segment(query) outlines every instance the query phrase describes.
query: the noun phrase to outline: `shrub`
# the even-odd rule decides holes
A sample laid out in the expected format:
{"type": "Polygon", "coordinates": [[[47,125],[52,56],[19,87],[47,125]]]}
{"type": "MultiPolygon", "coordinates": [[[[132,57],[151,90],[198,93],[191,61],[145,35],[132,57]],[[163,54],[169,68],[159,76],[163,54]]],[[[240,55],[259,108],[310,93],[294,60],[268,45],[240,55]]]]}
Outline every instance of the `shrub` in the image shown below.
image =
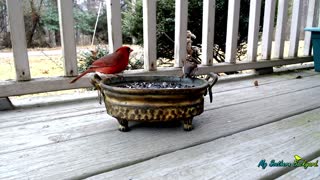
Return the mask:
{"type": "Polygon", "coordinates": [[[80,57],[78,57],[79,66],[78,67],[78,71],[80,72],[84,72],[93,62],[94,61],[108,54],[108,52],[107,48],[104,48],[100,46],[97,46],[95,50],[88,51],[88,50],[80,52],[80,57]]]}
{"type": "MultiPolygon", "coordinates": [[[[157,2],[157,56],[172,59],[174,51],[174,45],[173,38],[174,40],[175,10],[175,0],[162,0],[157,2]]],[[[228,5],[228,0],[217,0],[216,3],[215,19],[214,58],[219,62],[224,62],[224,57],[226,36],[228,5]]],[[[129,7],[123,13],[123,33],[128,36],[135,37],[139,44],[143,44],[143,30],[142,7],[142,0],[137,0],[135,7],[135,14],[133,15],[132,5],[128,1],[129,7]]],[[[195,45],[201,46],[202,34],[202,23],[203,5],[202,1],[196,0],[189,0],[188,11],[188,29],[198,37],[193,43],[195,45]]],[[[247,40],[248,27],[249,11],[250,0],[241,0],[240,21],[238,43],[238,53],[242,54],[246,54],[246,49],[242,48],[247,40]]]]}

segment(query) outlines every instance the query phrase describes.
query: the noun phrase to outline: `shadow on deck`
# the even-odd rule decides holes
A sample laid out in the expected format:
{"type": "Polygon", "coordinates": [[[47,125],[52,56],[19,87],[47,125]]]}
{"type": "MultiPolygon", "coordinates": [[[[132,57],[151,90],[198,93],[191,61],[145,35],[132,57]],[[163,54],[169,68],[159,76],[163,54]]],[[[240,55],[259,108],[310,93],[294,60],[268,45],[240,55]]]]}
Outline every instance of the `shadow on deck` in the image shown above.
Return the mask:
{"type": "Polygon", "coordinates": [[[308,161],[315,162],[320,159],[320,74],[310,70],[303,70],[286,73],[258,76],[253,76],[219,81],[214,89],[214,101],[211,105],[206,97],[204,113],[194,118],[194,130],[190,132],[183,131],[181,125],[158,125],[130,124],[132,131],[123,134],[117,130],[117,121],[106,114],[104,105],[99,105],[98,100],[89,98],[81,100],[36,107],[19,108],[15,110],[1,112],[0,121],[0,179],[76,179],[80,178],[99,179],[208,179],[212,178],[223,179],[229,179],[243,177],[247,179],[270,178],[291,179],[313,179],[320,178],[320,167],[310,167],[306,169],[299,167],[269,167],[271,160],[293,163],[295,154],[308,161]],[[264,160],[267,164],[266,169],[257,166],[264,160]],[[259,86],[254,86],[254,81],[258,81],[259,86]]]}

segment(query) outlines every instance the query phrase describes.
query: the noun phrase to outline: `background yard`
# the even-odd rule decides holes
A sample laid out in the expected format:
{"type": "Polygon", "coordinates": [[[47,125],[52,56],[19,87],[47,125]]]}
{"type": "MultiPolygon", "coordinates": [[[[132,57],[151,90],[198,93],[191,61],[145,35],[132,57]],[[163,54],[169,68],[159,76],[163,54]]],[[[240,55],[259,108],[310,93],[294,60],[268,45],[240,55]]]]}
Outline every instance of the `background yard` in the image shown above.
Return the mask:
{"type": "MultiPolygon", "coordinates": [[[[31,71],[31,76],[35,78],[46,77],[63,76],[64,72],[63,71],[63,58],[61,48],[57,47],[58,48],[40,48],[28,49],[29,59],[29,63],[31,71]]],[[[5,49],[0,51],[0,80],[15,79],[15,72],[12,51],[11,53],[11,49],[5,49]]],[[[129,45],[135,50],[131,56],[131,60],[139,59],[143,58],[143,50],[141,46],[135,45],[129,45]]],[[[77,51],[78,57],[80,57],[80,53],[86,51],[94,50],[97,46],[78,46],[77,51]]],[[[298,56],[303,56],[304,41],[299,41],[299,47],[298,56]]],[[[285,45],[284,57],[288,57],[289,42],[286,40],[285,45]]],[[[258,60],[261,59],[261,43],[259,43],[258,52],[258,60]]],[[[246,55],[241,56],[241,61],[244,62],[246,61],[246,55]]],[[[100,45],[103,49],[107,45],[100,45]]],[[[163,64],[159,66],[164,66],[163,64]]]]}

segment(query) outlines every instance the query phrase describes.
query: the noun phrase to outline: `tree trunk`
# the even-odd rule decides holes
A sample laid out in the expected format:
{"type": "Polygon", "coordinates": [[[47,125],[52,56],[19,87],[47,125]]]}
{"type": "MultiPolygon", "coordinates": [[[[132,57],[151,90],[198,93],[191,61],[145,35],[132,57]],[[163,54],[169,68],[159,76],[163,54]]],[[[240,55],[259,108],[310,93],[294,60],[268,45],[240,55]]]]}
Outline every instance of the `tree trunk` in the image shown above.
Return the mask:
{"type": "Polygon", "coordinates": [[[60,32],[58,31],[54,31],[54,35],[56,44],[56,46],[61,46],[60,32]]]}
{"type": "Polygon", "coordinates": [[[52,47],[56,47],[57,45],[55,39],[55,35],[54,31],[49,31],[49,41],[52,47]]]}
{"type": "Polygon", "coordinates": [[[29,47],[31,46],[33,37],[36,30],[36,28],[40,21],[40,17],[39,12],[40,12],[43,1],[43,0],[40,1],[39,8],[37,12],[35,5],[34,0],[30,0],[31,13],[32,25],[32,29],[27,41],[27,43],[29,47]]]}

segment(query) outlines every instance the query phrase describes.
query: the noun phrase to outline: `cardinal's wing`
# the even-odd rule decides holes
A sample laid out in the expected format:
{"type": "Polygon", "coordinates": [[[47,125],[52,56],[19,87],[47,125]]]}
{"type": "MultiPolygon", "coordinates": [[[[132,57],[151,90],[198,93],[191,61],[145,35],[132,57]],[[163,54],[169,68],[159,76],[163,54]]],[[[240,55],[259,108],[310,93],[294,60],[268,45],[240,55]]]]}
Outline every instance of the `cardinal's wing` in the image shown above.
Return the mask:
{"type": "Polygon", "coordinates": [[[121,58],[119,54],[115,53],[111,53],[113,54],[109,54],[93,62],[91,66],[90,66],[91,68],[100,67],[109,67],[114,66],[119,62],[119,58],[121,58]]]}

